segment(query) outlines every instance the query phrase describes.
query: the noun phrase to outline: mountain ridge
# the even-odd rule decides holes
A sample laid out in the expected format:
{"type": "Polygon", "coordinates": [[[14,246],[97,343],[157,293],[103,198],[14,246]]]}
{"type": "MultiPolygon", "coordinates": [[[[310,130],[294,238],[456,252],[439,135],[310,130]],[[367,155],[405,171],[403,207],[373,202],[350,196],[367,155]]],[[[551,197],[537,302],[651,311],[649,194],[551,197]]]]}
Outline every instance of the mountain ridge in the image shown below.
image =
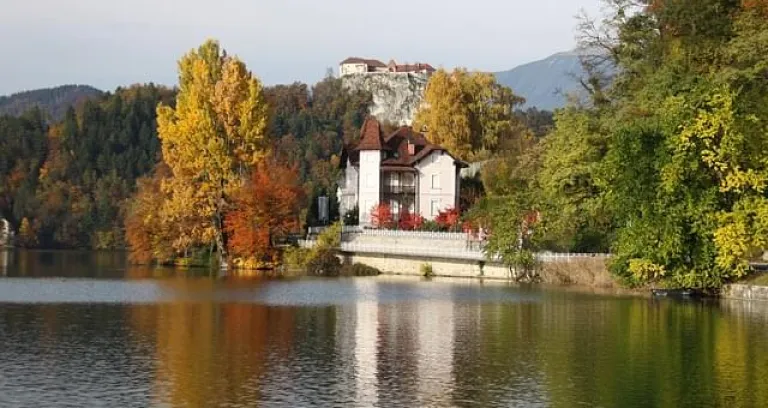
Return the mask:
{"type": "Polygon", "coordinates": [[[69,84],[53,87],[43,88],[19,92],[5,96],[0,96],[0,115],[20,116],[25,112],[35,107],[39,108],[45,113],[47,118],[52,121],[57,121],[61,120],[69,107],[73,106],[95,97],[101,96],[104,92],[96,88],[89,85],[75,84],[69,84]]]}
{"type": "Polygon", "coordinates": [[[534,107],[539,109],[552,110],[563,107],[567,104],[567,95],[572,94],[581,95],[582,90],[578,78],[586,74],[581,66],[579,51],[566,51],[553,54],[543,59],[522,64],[509,70],[493,73],[499,83],[510,88],[517,94],[525,98],[526,102],[524,108],[534,107]]]}

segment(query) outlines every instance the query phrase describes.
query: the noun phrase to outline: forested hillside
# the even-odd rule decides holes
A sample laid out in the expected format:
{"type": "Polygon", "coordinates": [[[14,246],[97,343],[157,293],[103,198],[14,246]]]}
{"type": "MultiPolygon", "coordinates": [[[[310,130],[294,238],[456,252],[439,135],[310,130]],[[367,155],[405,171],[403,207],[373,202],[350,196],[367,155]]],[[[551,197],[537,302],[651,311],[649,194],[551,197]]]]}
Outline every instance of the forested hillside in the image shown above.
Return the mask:
{"type": "Polygon", "coordinates": [[[317,197],[321,195],[330,196],[332,216],[337,215],[336,182],[339,176],[338,157],[344,142],[354,140],[359,137],[360,128],[372,103],[372,95],[368,92],[347,90],[340,79],[329,77],[311,87],[302,83],[296,83],[289,85],[279,85],[265,89],[266,98],[271,110],[271,120],[268,133],[274,142],[274,153],[282,162],[297,166],[307,197],[307,206],[306,222],[312,224],[317,220],[317,197]]]}
{"type": "Polygon", "coordinates": [[[38,107],[18,118],[8,115],[0,117],[0,175],[0,213],[18,227],[20,244],[32,247],[82,247],[109,248],[122,246],[122,205],[124,200],[132,194],[136,178],[148,172],[156,164],[159,145],[155,128],[156,106],[161,101],[172,102],[174,91],[149,85],[121,89],[86,102],[76,111],[70,106],[61,122],[48,125],[38,107]]]}
{"type": "Polygon", "coordinates": [[[62,120],[69,107],[81,104],[87,100],[99,97],[103,92],[93,87],[82,85],[64,85],[59,87],[40,89],[22,92],[7,96],[0,96],[0,115],[6,115],[19,116],[35,107],[39,108],[46,119],[53,122],[62,120]]]}
{"type": "MultiPolygon", "coordinates": [[[[19,232],[19,244],[28,247],[61,248],[83,247],[96,248],[117,248],[125,246],[124,221],[127,200],[136,190],[136,179],[152,172],[160,158],[160,141],[157,136],[156,109],[160,102],[172,105],[177,91],[151,85],[131,87],[102,95],[66,110],[60,121],[49,123],[42,109],[34,108],[18,116],[0,115],[0,216],[7,218],[19,232]]],[[[304,219],[311,222],[316,218],[316,197],[322,195],[335,196],[335,183],[338,175],[336,154],[340,151],[344,138],[356,138],[371,101],[370,94],[346,91],[338,79],[328,78],[312,86],[300,83],[266,88],[264,92],[270,108],[268,128],[269,144],[274,145],[274,152],[285,163],[296,167],[304,192],[304,219]]]]}

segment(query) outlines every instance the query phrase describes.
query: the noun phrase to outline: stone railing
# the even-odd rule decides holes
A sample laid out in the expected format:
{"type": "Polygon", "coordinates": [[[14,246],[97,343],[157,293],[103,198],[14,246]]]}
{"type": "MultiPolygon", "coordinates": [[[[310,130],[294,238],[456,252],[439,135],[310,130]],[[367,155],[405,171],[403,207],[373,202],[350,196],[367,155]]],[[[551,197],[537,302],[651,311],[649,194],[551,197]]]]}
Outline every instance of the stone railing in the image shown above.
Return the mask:
{"type": "Polygon", "coordinates": [[[537,254],[537,260],[544,262],[550,262],[569,261],[572,259],[597,258],[608,258],[612,255],[605,253],[560,253],[546,252],[542,252],[537,254]]]}
{"type": "Polygon", "coordinates": [[[465,233],[461,233],[422,231],[409,231],[397,230],[375,229],[362,229],[359,233],[365,236],[387,237],[404,238],[413,238],[439,240],[469,240],[469,235],[465,233]]]}
{"type": "MultiPolygon", "coordinates": [[[[342,226],[342,234],[358,234],[366,236],[387,237],[416,238],[444,240],[469,240],[470,236],[466,233],[461,232],[423,231],[414,231],[396,230],[380,229],[364,228],[360,226],[342,226]]],[[[323,226],[317,227],[309,227],[307,232],[311,235],[318,235],[329,227],[323,226]]]]}
{"type": "MultiPolygon", "coordinates": [[[[416,257],[427,257],[449,259],[482,261],[501,262],[501,257],[495,256],[490,259],[482,248],[474,247],[467,247],[462,249],[452,248],[445,248],[439,245],[413,247],[411,246],[383,243],[379,244],[348,242],[342,242],[339,249],[343,252],[354,253],[364,253],[416,257]]],[[[573,260],[579,260],[597,258],[608,258],[611,254],[583,253],[559,253],[543,252],[535,255],[540,262],[569,262],[573,260]]],[[[314,247],[316,241],[308,240],[299,241],[301,247],[310,249],[314,247]]]]}
{"type": "Polygon", "coordinates": [[[369,253],[418,257],[428,257],[450,259],[454,259],[484,261],[487,260],[485,254],[482,250],[474,250],[466,249],[462,250],[446,249],[439,246],[427,247],[413,247],[397,245],[390,245],[362,244],[351,242],[346,242],[341,244],[341,251],[353,253],[369,253]]]}
{"type": "MultiPolygon", "coordinates": [[[[342,234],[363,233],[363,228],[359,226],[342,226],[342,234]]],[[[308,227],[308,233],[311,235],[317,235],[321,233],[329,227],[326,226],[318,226],[314,227],[308,227]]]]}

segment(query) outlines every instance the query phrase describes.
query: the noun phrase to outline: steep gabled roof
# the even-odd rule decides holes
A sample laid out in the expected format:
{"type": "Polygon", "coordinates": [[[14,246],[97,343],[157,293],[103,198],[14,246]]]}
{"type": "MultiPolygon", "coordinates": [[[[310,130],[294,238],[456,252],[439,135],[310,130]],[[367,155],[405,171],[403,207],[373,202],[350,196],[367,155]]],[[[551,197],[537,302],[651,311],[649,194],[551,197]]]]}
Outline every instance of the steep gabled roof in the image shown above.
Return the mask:
{"type": "Polygon", "coordinates": [[[385,137],[382,136],[380,123],[373,117],[368,117],[362,127],[360,140],[356,144],[352,143],[345,146],[342,152],[340,167],[345,168],[348,159],[354,165],[359,164],[359,152],[365,150],[389,151],[390,152],[382,156],[382,169],[393,169],[398,168],[403,169],[412,168],[431,153],[437,151],[442,151],[449,155],[459,167],[467,167],[466,163],[457,159],[442,146],[430,143],[422,133],[416,132],[410,126],[403,126],[385,137]],[[414,146],[409,149],[409,145],[414,146]]]}
{"type": "Polygon", "coordinates": [[[373,116],[369,116],[365,121],[362,127],[360,140],[357,144],[354,150],[358,151],[365,150],[383,150],[383,146],[381,132],[381,128],[379,123],[373,116]]]}

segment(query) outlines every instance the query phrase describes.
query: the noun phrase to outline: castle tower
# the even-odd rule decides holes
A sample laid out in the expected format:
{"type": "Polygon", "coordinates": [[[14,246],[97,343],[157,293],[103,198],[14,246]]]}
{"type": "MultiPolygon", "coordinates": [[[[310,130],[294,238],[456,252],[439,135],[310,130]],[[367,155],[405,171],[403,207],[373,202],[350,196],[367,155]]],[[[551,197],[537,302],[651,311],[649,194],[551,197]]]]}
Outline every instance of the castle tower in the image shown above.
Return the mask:
{"type": "Polygon", "coordinates": [[[373,117],[368,117],[365,122],[362,129],[361,138],[356,150],[358,150],[360,155],[359,194],[359,219],[360,225],[366,225],[370,224],[370,215],[371,209],[379,203],[380,197],[381,178],[380,174],[381,158],[383,146],[380,123],[373,117]]]}

